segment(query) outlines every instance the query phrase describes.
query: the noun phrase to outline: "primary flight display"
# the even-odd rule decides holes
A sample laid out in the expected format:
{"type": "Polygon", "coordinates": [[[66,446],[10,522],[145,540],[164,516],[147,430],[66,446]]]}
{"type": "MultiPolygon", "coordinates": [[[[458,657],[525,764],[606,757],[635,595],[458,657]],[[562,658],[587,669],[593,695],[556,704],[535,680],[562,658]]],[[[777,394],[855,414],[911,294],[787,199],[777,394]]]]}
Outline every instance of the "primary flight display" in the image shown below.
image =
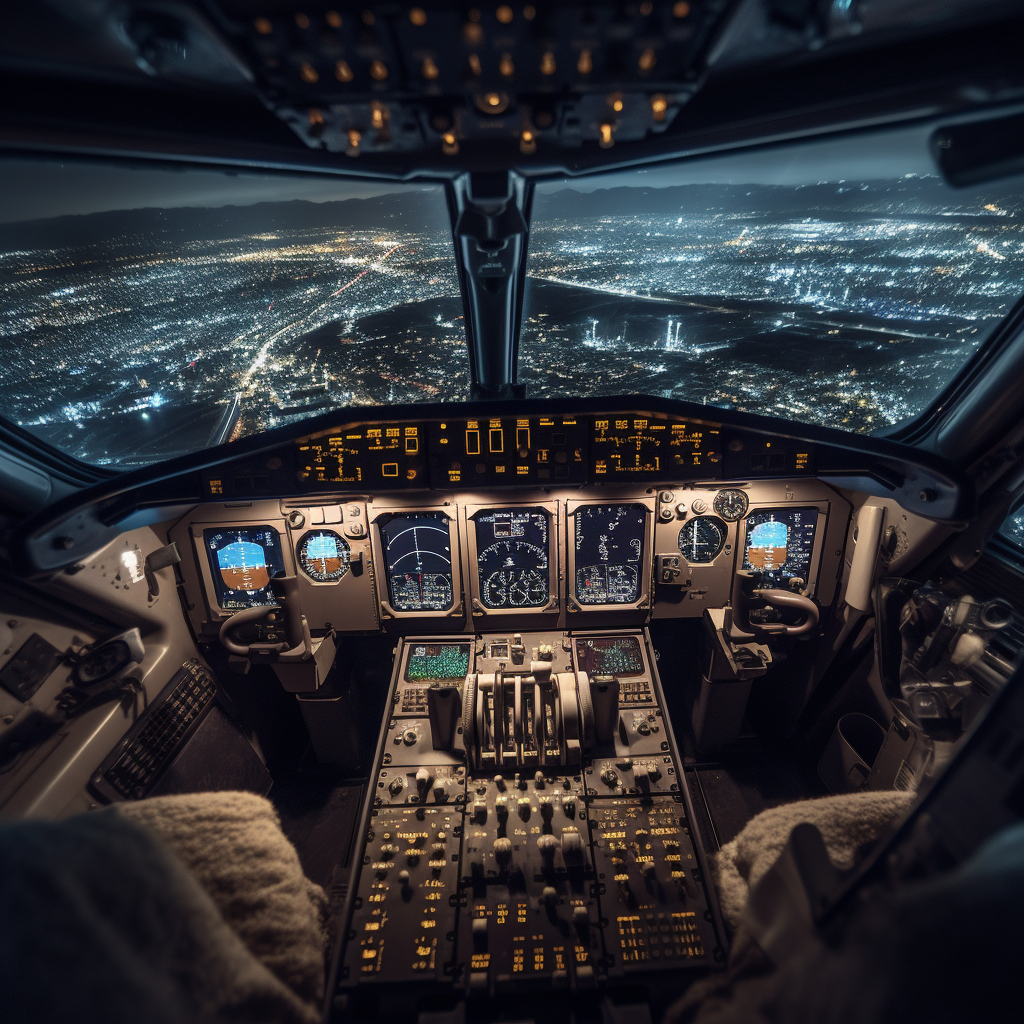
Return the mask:
{"type": "Polygon", "coordinates": [[[225,611],[276,604],[276,600],[270,588],[270,581],[275,574],[285,570],[280,534],[270,524],[247,527],[205,530],[203,535],[218,605],[225,611]]]}
{"type": "Polygon", "coordinates": [[[801,588],[808,581],[818,516],[818,508],[764,509],[751,513],[746,520],[746,529],[743,568],[761,573],[764,584],[777,587],[789,588],[797,579],[801,588]]]}

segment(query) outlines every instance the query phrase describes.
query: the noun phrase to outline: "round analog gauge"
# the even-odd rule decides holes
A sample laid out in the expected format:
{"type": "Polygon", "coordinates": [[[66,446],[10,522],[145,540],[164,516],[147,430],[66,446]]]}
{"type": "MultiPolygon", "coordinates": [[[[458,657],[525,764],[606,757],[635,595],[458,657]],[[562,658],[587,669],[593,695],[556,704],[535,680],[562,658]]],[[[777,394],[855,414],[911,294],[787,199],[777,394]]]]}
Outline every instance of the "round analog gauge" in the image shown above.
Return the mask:
{"type": "Polygon", "coordinates": [[[342,536],[332,530],[318,530],[306,533],[299,543],[297,550],[297,560],[303,572],[313,581],[322,583],[337,582],[347,574],[350,564],[350,545],[342,536]]]}
{"type": "Polygon", "coordinates": [[[701,564],[710,563],[720,552],[725,544],[727,528],[723,520],[710,516],[701,516],[689,520],[681,529],[678,536],[678,548],[689,564],[701,564]]]}
{"type": "Polygon", "coordinates": [[[740,490],[720,490],[716,496],[713,503],[714,511],[723,519],[730,522],[740,519],[747,511],[749,503],[746,493],[740,490]]]}

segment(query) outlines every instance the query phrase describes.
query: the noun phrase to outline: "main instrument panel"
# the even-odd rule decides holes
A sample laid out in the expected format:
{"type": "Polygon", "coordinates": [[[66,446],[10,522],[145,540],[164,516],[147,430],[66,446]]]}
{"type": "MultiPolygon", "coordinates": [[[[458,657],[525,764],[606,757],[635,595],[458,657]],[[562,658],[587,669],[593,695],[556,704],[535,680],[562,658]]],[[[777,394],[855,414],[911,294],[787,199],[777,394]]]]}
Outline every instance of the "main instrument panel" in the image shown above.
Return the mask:
{"type": "Polygon", "coordinates": [[[665,488],[616,487],[526,488],[515,502],[481,501],[487,494],[455,491],[326,498],[201,505],[171,535],[196,551],[196,573],[185,573],[196,633],[215,633],[223,619],[238,610],[273,603],[269,583],[276,573],[299,577],[303,611],[312,630],[405,632],[416,623],[444,632],[473,632],[487,623],[514,619],[526,626],[638,625],[662,617],[701,617],[705,608],[728,604],[734,572],[743,569],[760,573],[766,585],[809,595],[828,606],[835,596],[850,507],[836,491],[812,479],[665,488]]]}

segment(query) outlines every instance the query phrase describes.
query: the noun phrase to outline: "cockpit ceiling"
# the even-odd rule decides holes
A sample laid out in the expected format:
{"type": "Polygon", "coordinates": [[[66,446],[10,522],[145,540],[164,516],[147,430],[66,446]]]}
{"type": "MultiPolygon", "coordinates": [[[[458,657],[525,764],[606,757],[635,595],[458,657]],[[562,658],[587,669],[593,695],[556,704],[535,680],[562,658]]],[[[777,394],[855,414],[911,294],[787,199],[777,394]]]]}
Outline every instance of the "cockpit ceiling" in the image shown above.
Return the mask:
{"type": "Polygon", "coordinates": [[[883,0],[747,0],[636,0],[632,2],[509,4],[430,3],[345,5],[274,0],[166,0],[162,3],[82,4],[72,0],[50,0],[3,16],[6,41],[0,48],[0,75],[19,81],[18,105],[0,113],[9,145],[46,143],[49,129],[78,128],[83,148],[131,149],[348,168],[356,173],[437,174],[515,167],[531,172],[571,171],[826,130],[961,111],[987,104],[1016,102],[1024,92],[1013,43],[1020,6],[1003,0],[947,1],[927,5],[883,0]]]}

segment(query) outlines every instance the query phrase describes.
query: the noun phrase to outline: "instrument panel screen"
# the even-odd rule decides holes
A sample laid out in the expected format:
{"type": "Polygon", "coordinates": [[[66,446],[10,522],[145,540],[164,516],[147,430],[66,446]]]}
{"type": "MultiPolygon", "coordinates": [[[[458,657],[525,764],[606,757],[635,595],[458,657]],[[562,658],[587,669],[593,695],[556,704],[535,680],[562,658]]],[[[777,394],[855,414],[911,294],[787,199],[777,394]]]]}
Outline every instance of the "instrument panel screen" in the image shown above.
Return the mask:
{"type": "Polygon", "coordinates": [[[451,540],[448,518],[442,513],[414,512],[387,515],[378,522],[390,602],[397,611],[448,611],[454,604],[451,540]]]}
{"type": "Polygon", "coordinates": [[[303,441],[296,445],[297,479],[306,487],[342,485],[359,485],[393,489],[427,485],[426,474],[425,429],[422,424],[385,423],[358,425],[342,429],[336,433],[303,441]]]}
{"type": "Polygon", "coordinates": [[[575,512],[575,598],[582,605],[629,604],[639,601],[642,582],[642,565],[647,508],[639,504],[584,505],[575,512]]]}
{"type": "Polygon", "coordinates": [[[658,417],[630,417],[594,419],[591,441],[591,456],[595,478],[612,477],[641,480],[677,474],[683,477],[696,470],[702,478],[720,477],[719,430],[703,424],[695,424],[658,417]]]}
{"type": "Polygon", "coordinates": [[[550,600],[549,513],[542,508],[518,508],[481,511],[473,516],[476,534],[478,583],[481,604],[490,609],[545,607],[550,600]]]}
{"type": "Polygon", "coordinates": [[[277,573],[285,570],[280,534],[268,524],[247,527],[204,530],[203,535],[218,605],[223,610],[235,610],[277,604],[270,586],[270,579],[277,573]]]}
{"type": "Polygon", "coordinates": [[[613,675],[623,677],[638,675],[644,673],[644,665],[637,637],[586,638],[578,640],[576,646],[580,670],[592,675],[613,675]]]}
{"type": "Polygon", "coordinates": [[[469,670],[470,648],[469,643],[439,643],[435,644],[417,644],[412,647],[406,669],[405,678],[408,683],[447,683],[463,681],[469,670]]]}
{"type": "Polygon", "coordinates": [[[752,513],[746,518],[743,569],[760,572],[764,583],[777,587],[789,588],[792,580],[799,579],[804,586],[808,581],[818,516],[818,508],[763,509],[752,513]]]}

